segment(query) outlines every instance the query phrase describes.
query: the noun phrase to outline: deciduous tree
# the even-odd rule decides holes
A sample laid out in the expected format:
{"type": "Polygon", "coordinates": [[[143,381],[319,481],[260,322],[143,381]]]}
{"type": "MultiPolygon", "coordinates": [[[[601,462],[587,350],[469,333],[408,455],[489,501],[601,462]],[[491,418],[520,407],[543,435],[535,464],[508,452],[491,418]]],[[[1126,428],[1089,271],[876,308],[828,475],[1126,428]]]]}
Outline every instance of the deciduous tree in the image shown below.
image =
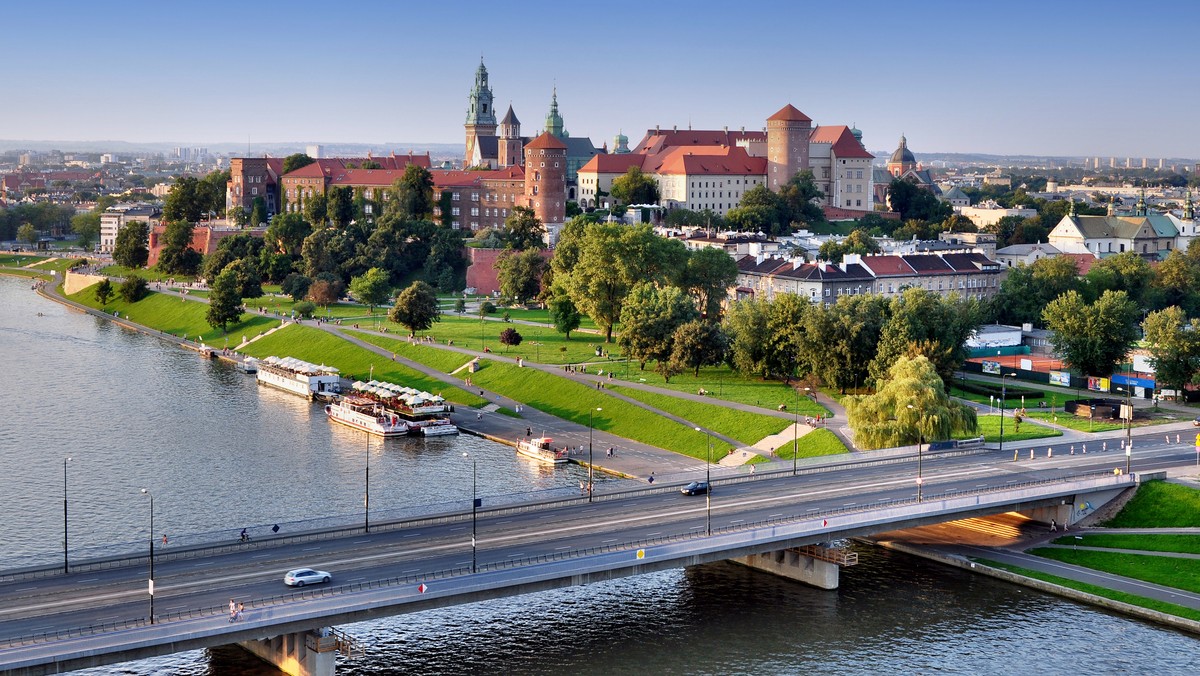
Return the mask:
{"type": "Polygon", "coordinates": [[[523,338],[515,328],[509,327],[503,330],[499,335],[499,342],[507,347],[516,346],[522,342],[523,338]]]}
{"type": "Polygon", "coordinates": [[[934,364],[923,356],[901,357],[892,365],[875,394],[843,398],[856,446],[863,449],[876,449],[912,444],[922,441],[946,440],[957,434],[974,434],[977,430],[976,414],[970,407],[950,401],[934,364]]]}
{"type": "Polygon", "coordinates": [[[660,199],[660,191],[657,181],[652,177],[643,173],[639,167],[631,166],[625,174],[613,180],[610,193],[617,202],[623,205],[657,204],[660,199]]]}
{"type": "Polygon", "coordinates": [[[206,318],[208,324],[225,332],[228,325],[240,321],[242,313],[242,300],[238,290],[238,283],[236,270],[226,269],[212,282],[206,318]]]}
{"type": "Polygon", "coordinates": [[[389,278],[386,272],[378,268],[369,268],[363,275],[352,278],[350,285],[350,290],[356,300],[360,303],[367,304],[369,308],[369,313],[373,315],[374,307],[386,304],[390,297],[392,291],[389,278]]]}
{"type": "Polygon", "coordinates": [[[634,286],[624,304],[620,315],[622,327],[619,343],[627,355],[636,360],[643,369],[648,361],[653,360],[660,362],[668,361],[672,353],[675,330],[683,324],[696,318],[698,314],[691,299],[678,287],[661,287],[652,283],[642,283],[634,286]]]}
{"type": "Polygon", "coordinates": [[[1050,339],[1057,353],[1084,376],[1107,376],[1126,355],[1138,336],[1137,318],[1139,311],[1126,292],[1106,290],[1093,304],[1087,304],[1079,292],[1069,291],[1058,297],[1045,308],[1043,316],[1051,335],[1050,339]]]}
{"type": "Polygon", "coordinates": [[[500,256],[495,264],[502,296],[514,304],[524,304],[537,297],[541,289],[541,277],[546,262],[538,249],[529,249],[524,251],[507,251],[500,256]]]}
{"type": "Polygon", "coordinates": [[[412,333],[429,329],[435,322],[440,321],[440,310],[437,297],[432,287],[421,281],[416,281],[398,295],[395,305],[388,315],[391,320],[404,326],[412,333]]]}
{"type": "Polygon", "coordinates": [[[503,237],[506,247],[517,250],[536,249],[542,248],[545,228],[532,209],[522,206],[515,206],[505,221],[505,227],[503,237]]]}
{"type": "Polygon", "coordinates": [[[106,305],[108,301],[113,295],[114,291],[112,283],[108,278],[105,278],[98,283],[97,282],[94,292],[96,299],[102,306],[106,305]]]}
{"type": "Polygon", "coordinates": [[[148,224],[143,221],[132,221],[120,228],[115,239],[113,253],[113,260],[119,265],[129,268],[140,268],[146,265],[148,258],[148,224]]]}
{"type": "Polygon", "coordinates": [[[582,317],[568,294],[557,286],[556,291],[551,297],[548,304],[549,315],[556,331],[565,335],[566,340],[570,340],[570,333],[580,326],[582,317]]]}
{"type": "Polygon", "coordinates": [[[1189,322],[1181,308],[1174,306],[1148,314],[1142,325],[1145,340],[1151,354],[1150,361],[1155,370],[1156,379],[1168,385],[1178,393],[1182,393],[1185,385],[1195,382],[1200,370],[1200,320],[1193,319],[1189,322]]]}
{"type": "Polygon", "coordinates": [[[686,268],[681,281],[683,287],[696,299],[696,305],[709,321],[719,321],[722,301],[727,297],[729,288],[737,279],[737,263],[721,249],[706,247],[691,252],[688,256],[686,268]]]}
{"type": "Polygon", "coordinates": [[[700,368],[704,366],[716,366],[724,361],[727,344],[726,337],[719,324],[711,321],[693,320],[679,326],[674,332],[672,353],[670,359],[679,373],[690,368],[698,378],[700,368]]]}

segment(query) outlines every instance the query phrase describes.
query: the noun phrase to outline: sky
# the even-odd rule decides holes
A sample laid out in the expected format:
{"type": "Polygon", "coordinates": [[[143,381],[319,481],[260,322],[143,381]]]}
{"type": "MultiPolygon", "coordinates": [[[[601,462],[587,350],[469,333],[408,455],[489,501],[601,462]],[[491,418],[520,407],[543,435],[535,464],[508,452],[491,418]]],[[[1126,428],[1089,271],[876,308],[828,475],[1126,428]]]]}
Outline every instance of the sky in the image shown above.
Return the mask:
{"type": "Polygon", "coordinates": [[[247,142],[367,143],[402,152],[411,144],[463,142],[467,97],[482,56],[501,115],[511,102],[527,137],[540,131],[555,87],[566,130],[601,145],[623,130],[632,145],[651,128],[762,129],[768,116],[790,102],[820,124],[855,124],[870,150],[893,150],[904,133],[913,152],[1200,158],[1200,93],[1195,34],[1200,2],[1185,0],[1134,3],[1103,0],[1015,0],[1005,3],[860,1],[638,2],[425,2],[357,0],[349,2],[137,1],[105,3],[44,0],[5,7],[5,48],[10,66],[0,105],[0,139],[165,142],[196,146],[247,142]]]}

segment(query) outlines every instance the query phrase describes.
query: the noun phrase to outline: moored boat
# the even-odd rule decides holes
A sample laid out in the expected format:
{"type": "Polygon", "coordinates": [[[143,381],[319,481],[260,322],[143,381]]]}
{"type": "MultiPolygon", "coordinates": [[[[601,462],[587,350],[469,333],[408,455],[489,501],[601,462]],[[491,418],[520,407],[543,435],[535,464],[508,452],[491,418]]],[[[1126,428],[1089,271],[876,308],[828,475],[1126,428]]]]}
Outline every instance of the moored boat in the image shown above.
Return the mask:
{"type": "Polygon", "coordinates": [[[392,437],[405,435],[410,432],[410,426],[395,413],[387,410],[379,404],[367,398],[351,395],[341,397],[339,401],[325,405],[325,411],[330,420],[377,436],[392,437]]]}
{"type": "Polygon", "coordinates": [[[410,435],[438,436],[458,433],[458,429],[450,420],[451,406],[441,397],[430,393],[384,381],[372,380],[368,382],[355,381],[351,386],[357,396],[362,396],[378,403],[389,411],[397,414],[408,423],[410,435]]]}
{"type": "Polygon", "coordinates": [[[290,357],[280,358],[272,355],[257,362],[257,383],[269,386],[304,397],[311,400],[317,397],[339,392],[341,380],[338,369],[322,365],[320,366],[290,357]]]}
{"type": "Polygon", "coordinates": [[[547,437],[518,440],[516,449],[519,454],[527,456],[548,464],[560,464],[568,462],[568,449],[554,449],[552,445],[554,439],[547,437]]]}

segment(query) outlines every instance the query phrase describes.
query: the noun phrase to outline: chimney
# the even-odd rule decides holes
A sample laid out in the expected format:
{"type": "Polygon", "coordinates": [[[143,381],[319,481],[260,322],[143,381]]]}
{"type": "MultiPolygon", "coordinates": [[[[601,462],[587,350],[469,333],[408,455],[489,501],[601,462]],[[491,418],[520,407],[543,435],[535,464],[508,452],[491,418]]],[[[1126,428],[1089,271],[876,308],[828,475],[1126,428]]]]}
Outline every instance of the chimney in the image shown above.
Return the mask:
{"type": "Polygon", "coordinates": [[[678,130],[678,129],[677,125],[673,125],[673,132],[677,132],[678,130]]]}

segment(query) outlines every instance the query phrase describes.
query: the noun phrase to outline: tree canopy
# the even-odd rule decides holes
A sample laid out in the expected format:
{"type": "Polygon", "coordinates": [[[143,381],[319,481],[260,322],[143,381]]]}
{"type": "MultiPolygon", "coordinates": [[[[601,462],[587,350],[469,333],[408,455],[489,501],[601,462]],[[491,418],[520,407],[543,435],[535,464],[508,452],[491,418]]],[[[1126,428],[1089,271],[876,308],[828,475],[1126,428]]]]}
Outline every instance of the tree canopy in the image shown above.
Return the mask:
{"type": "Polygon", "coordinates": [[[651,360],[659,361],[660,371],[669,380],[669,365],[662,363],[669,361],[673,351],[675,331],[678,327],[697,318],[698,314],[691,299],[680,288],[671,286],[661,287],[653,283],[640,283],[633,287],[623,305],[620,317],[622,326],[619,343],[627,355],[638,362],[642,369],[651,360]]]}
{"type": "Polygon", "coordinates": [[[437,297],[432,287],[421,281],[416,281],[399,294],[395,305],[388,315],[391,320],[404,326],[411,332],[427,330],[432,326],[434,322],[440,321],[440,309],[437,297]]]}
{"type": "Polygon", "coordinates": [[[532,209],[524,206],[515,206],[505,220],[503,238],[506,247],[517,250],[536,249],[542,248],[545,228],[532,209]]]}
{"type": "Polygon", "coordinates": [[[391,294],[391,287],[389,278],[386,272],[378,268],[372,267],[361,275],[353,278],[350,283],[349,288],[355,299],[360,303],[367,304],[369,308],[369,313],[373,315],[375,307],[386,304],[391,294]]]}
{"type": "Polygon", "coordinates": [[[502,296],[513,304],[522,305],[537,297],[541,290],[541,277],[546,265],[540,251],[536,249],[529,249],[524,251],[505,251],[498,259],[495,265],[502,296]]]}
{"type": "Polygon", "coordinates": [[[657,204],[660,199],[660,191],[657,181],[652,177],[643,173],[639,167],[631,166],[625,174],[613,180],[610,193],[619,204],[627,205],[657,204]]]}
{"type": "Polygon", "coordinates": [[[135,220],[127,223],[118,230],[112,253],[113,259],[117,264],[128,268],[139,268],[145,266],[148,260],[148,240],[149,230],[147,222],[135,220]]]}
{"type": "Polygon", "coordinates": [[[1163,310],[1149,313],[1142,324],[1145,341],[1151,354],[1150,361],[1155,371],[1155,378],[1181,394],[1184,386],[1196,382],[1200,369],[1200,320],[1193,319],[1188,321],[1182,309],[1173,305],[1163,310]]]}
{"type": "Polygon", "coordinates": [[[1126,355],[1138,336],[1137,318],[1140,313],[1125,291],[1106,290],[1094,303],[1087,304],[1079,292],[1071,289],[1048,304],[1043,313],[1047,328],[1052,332],[1050,340],[1061,357],[1084,376],[1108,376],[1126,355]]]}
{"type": "Polygon", "coordinates": [[[224,333],[228,324],[240,321],[242,310],[241,296],[238,291],[237,271],[228,268],[217,276],[211,285],[208,308],[206,314],[206,320],[210,326],[221,329],[224,333]]]}
{"type": "Polygon", "coordinates": [[[843,399],[856,446],[867,450],[913,444],[922,441],[946,440],[957,434],[974,434],[978,430],[975,411],[968,406],[952,401],[946,393],[941,379],[934,364],[922,355],[912,357],[901,357],[892,365],[875,394],[847,397],[843,399]]]}

